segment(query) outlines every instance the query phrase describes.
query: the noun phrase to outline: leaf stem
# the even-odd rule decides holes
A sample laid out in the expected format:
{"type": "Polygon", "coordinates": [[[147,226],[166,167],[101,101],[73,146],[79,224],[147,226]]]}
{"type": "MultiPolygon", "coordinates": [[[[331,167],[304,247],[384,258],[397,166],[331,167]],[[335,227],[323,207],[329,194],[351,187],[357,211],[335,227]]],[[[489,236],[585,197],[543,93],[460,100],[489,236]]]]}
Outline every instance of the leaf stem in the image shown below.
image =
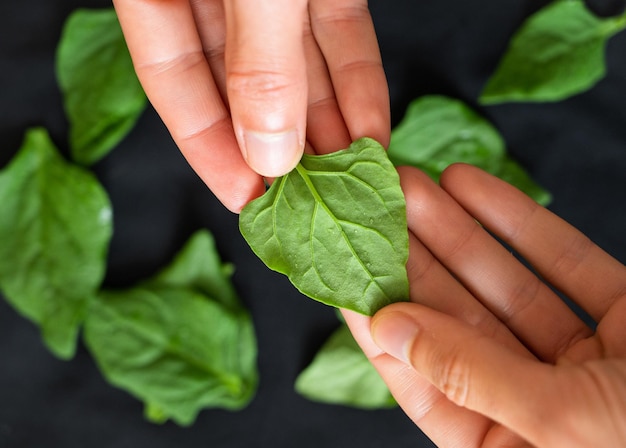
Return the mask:
{"type": "Polygon", "coordinates": [[[626,28],[626,11],[625,13],[609,19],[605,22],[604,31],[607,36],[612,36],[620,32],[626,28]]]}

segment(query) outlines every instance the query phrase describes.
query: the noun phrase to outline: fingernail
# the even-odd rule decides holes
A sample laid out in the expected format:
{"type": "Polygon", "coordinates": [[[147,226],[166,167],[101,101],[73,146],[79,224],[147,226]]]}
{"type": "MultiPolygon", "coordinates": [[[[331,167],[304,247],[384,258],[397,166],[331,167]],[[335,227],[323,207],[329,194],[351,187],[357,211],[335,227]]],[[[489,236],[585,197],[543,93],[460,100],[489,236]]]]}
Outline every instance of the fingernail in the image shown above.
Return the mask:
{"type": "Polygon", "coordinates": [[[268,133],[249,131],[244,131],[244,156],[248,164],[257,172],[266,177],[278,177],[286,174],[294,168],[301,158],[303,149],[297,131],[294,129],[288,131],[277,133],[268,133]]]}
{"type": "Polygon", "coordinates": [[[394,357],[410,365],[410,350],[414,340],[418,332],[418,326],[410,317],[403,313],[394,312],[374,319],[371,330],[374,342],[384,351],[394,357]]]}

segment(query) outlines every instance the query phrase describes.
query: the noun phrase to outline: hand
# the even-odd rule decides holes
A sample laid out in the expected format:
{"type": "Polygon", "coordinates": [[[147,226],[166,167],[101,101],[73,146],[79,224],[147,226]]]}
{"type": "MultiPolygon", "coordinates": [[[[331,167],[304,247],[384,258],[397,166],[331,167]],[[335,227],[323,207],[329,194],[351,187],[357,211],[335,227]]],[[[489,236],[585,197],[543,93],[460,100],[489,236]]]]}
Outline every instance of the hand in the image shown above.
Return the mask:
{"type": "Polygon", "coordinates": [[[401,168],[402,185],[406,195],[410,237],[409,271],[411,303],[392,304],[378,312],[370,321],[353,313],[344,313],[353,333],[407,414],[440,447],[561,446],[626,446],[626,269],[578,231],[507,184],[469,165],[450,166],[441,179],[441,189],[417,170],[401,168]],[[594,333],[554,292],[474,220],[480,222],[528,261],[542,279],[570,297],[598,323],[594,333]]]}
{"type": "Polygon", "coordinates": [[[372,21],[364,0],[114,0],[115,7],[139,78],[151,102],[162,118],[188,162],[214,193],[231,210],[238,213],[248,201],[264,193],[263,176],[274,177],[288,173],[300,160],[306,141],[308,152],[325,153],[347,147],[351,141],[363,136],[375,138],[386,146],[389,140],[390,126],[388,92],[372,21]]]}

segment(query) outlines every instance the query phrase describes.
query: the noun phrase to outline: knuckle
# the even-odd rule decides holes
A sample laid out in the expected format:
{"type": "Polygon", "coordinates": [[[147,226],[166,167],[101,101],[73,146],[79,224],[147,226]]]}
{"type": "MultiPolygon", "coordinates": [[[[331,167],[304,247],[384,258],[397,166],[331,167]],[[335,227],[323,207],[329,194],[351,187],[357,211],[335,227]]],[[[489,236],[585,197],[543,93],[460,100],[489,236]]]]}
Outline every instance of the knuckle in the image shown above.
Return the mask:
{"type": "Polygon", "coordinates": [[[199,65],[205,62],[205,60],[203,52],[193,51],[191,52],[178,54],[172,57],[165,58],[146,61],[135,61],[135,69],[140,77],[153,78],[161,76],[172,76],[187,73],[192,71],[199,65]]]}
{"type": "Polygon", "coordinates": [[[335,3],[333,8],[325,11],[320,11],[315,18],[315,24],[323,26],[326,25],[345,28],[346,27],[359,26],[370,21],[371,18],[367,2],[357,1],[359,2],[343,2],[335,3]]]}
{"type": "Polygon", "coordinates": [[[286,72],[275,70],[251,69],[230,69],[227,74],[227,86],[230,95],[244,97],[249,100],[263,100],[289,95],[294,87],[293,78],[286,72]]]}
{"type": "Polygon", "coordinates": [[[470,369],[459,351],[456,350],[445,359],[434,359],[434,380],[443,394],[451,401],[459,406],[465,406],[468,401],[470,389],[470,369]]]}

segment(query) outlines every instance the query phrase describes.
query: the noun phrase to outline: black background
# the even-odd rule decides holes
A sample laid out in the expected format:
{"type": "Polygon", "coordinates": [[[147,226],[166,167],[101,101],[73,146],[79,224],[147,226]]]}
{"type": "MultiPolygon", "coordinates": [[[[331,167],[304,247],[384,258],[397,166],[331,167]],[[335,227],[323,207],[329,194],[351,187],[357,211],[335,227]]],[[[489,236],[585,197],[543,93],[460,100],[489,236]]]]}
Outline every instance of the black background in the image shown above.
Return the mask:
{"type": "MultiPolygon", "coordinates": [[[[215,234],[222,258],[236,265],[235,284],[241,297],[253,314],[259,341],[260,388],[255,399],[246,410],[236,413],[218,410],[203,411],[192,428],[180,428],[170,423],[157,427],[142,418],[142,405],[124,392],[106,384],[83,347],[70,362],[57,360],[44,349],[37,330],[0,299],[0,447],[331,447],[402,447],[431,446],[427,440],[400,410],[366,411],[311,403],[293,392],[294,379],[337,324],[333,310],[300,296],[285,278],[268,270],[251,253],[237,230],[237,217],[224,209],[201,183],[179,153],[155,112],[150,107],[124,142],[94,169],[109,192],[114,206],[115,234],[111,245],[106,286],[128,286],[166,265],[195,229],[208,228],[215,234]]],[[[626,261],[626,211],[624,205],[626,182],[626,32],[614,37],[607,48],[608,74],[592,91],[556,104],[478,107],[475,100],[512,34],[525,17],[547,2],[512,0],[378,0],[370,1],[390,86],[394,125],[401,117],[409,101],[424,94],[443,94],[459,98],[474,106],[500,129],[512,153],[555,198],[550,208],[589,235],[598,244],[622,262],[626,261]]],[[[34,0],[19,2],[2,0],[0,10],[0,167],[4,166],[20,145],[27,127],[45,125],[57,145],[67,154],[67,125],[54,75],[54,53],[64,19],[76,7],[110,7],[109,0],[34,0]]]]}

